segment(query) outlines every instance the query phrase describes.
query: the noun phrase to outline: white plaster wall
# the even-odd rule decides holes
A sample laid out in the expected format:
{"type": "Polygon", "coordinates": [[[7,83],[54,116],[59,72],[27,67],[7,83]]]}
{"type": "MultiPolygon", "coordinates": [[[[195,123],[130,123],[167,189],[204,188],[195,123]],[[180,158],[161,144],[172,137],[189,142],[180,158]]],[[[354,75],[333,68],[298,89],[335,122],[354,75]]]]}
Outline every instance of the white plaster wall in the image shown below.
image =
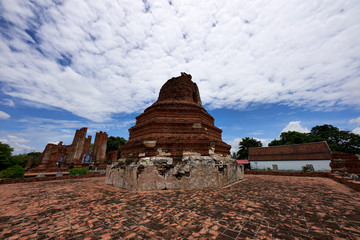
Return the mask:
{"type": "Polygon", "coordinates": [[[269,168],[273,169],[272,165],[277,163],[278,169],[279,170],[302,170],[302,166],[306,166],[308,164],[312,164],[314,168],[315,171],[330,171],[331,169],[329,163],[330,165],[330,160],[307,160],[295,161],[291,160],[293,161],[250,161],[250,165],[252,170],[257,170],[255,169],[261,170],[265,170],[269,168]]]}

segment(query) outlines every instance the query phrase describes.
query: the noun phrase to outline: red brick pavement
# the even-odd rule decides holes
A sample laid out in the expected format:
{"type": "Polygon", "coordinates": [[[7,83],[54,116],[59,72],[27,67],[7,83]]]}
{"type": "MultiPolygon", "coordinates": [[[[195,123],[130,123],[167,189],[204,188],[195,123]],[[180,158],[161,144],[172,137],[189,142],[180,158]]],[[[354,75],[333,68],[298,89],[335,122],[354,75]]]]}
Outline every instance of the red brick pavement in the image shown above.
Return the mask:
{"type": "Polygon", "coordinates": [[[0,239],[244,239],[248,238],[265,239],[360,239],[360,193],[330,179],[320,178],[253,175],[246,175],[246,179],[227,188],[181,191],[133,192],[106,185],[103,177],[0,185],[0,239]]]}

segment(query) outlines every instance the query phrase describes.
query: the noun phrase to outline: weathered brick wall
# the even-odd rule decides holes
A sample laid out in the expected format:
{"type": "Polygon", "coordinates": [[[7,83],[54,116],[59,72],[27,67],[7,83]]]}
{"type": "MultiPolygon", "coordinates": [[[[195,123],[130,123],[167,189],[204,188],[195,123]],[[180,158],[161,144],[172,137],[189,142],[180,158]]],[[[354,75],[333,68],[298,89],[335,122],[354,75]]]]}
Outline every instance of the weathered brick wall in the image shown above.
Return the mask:
{"type": "Polygon", "coordinates": [[[35,177],[19,179],[0,179],[0,184],[7,184],[24,183],[33,182],[52,181],[57,180],[74,179],[85,178],[98,177],[105,176],[105,174],[99,173],[93,173],[91,174],[83,175],[79,176],[71,175],[61,176],[57,177],[53,176],[39,177],[35,177]]]}
{"type": "Polygon", "coordinates": [[[330,166],[333,172],[337,171],[342,173],[346,172],[360,175],[360,161],[358,155],[354,154],[344,153],[332,153],[331,156],[331,161],[330,166]]]}
{"type": "Polygon", "coordinates": [[[63,145],[61,141],[59,144],[47,144],[43,152],[37,160],[36,166],[28,170],[28,172],[50,172],[59,170],[57,164],[59,157],[63,157],[63,161],[60,170],[63,171],[68,170],[68,166],[72,163],[76,166],[82,166],[82,158],[84,153],[89,153],[90,149],[91,139],[91,135],[86,139],[87,128],[82,128],[76,131],[73,141],[71,145],[63,145]]]}
{"type": "Polygon", "coordinates": [[[360,181],[354,181],[352,178],[348,177],[344,177],[328,172],[291,172],[271,171],[261,171],[245,170],[245,175],[268,175],[283,176],[287,176],[308,177],[327,177],[332,179],[349,187],[359,192],[360,192],[360,181]]]}
{"type": "Polygon", "coordinates": [[[93,155],[95,159],[98,164],[104,164],[106,163],[105,158],[106,160],[106,156],[107,140],[108,136],[106,132],[99,131],[101,132],[97,132],[96,135],[94,144],[93,149],[93,155]]]}
{"type": "Polygon", "coordinates": [[[277,146],[258,148],[250,148],[249,153],[249,160],[254,161],[270,161],[293,160],[327,160],[331,159],[331,153],[329,148],[326,142],[318,142],[314,143],[310,143],[291,145],[277,146]]]}
{"type": "Polygon", "coordinates": [[[258,175],[267,175],[286,176],[295,176],[312,177],[327,177],[329,176],[329,172],[297,172],[279,171],[261,171],[245,170],[245,174],[258,175]]]}

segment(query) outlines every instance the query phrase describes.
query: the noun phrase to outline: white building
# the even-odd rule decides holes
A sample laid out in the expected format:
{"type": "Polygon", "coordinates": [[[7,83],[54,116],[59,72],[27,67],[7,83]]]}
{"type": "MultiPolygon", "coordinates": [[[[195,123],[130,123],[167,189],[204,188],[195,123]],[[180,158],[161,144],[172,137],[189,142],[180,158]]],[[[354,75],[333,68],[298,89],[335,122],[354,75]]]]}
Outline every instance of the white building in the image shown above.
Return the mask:
{"type": "Polygon", "coordinates": [[[249,159],[250,165],[252,170],[266,170],[269,168],[272,170],[302,170],[304,166],[308,166],[312,165],[314,171],[330,171],[331,153],[330,149],[325,141],[321,142],[290,145],[255,148],[250,148],[249,153],[249,159]]]}

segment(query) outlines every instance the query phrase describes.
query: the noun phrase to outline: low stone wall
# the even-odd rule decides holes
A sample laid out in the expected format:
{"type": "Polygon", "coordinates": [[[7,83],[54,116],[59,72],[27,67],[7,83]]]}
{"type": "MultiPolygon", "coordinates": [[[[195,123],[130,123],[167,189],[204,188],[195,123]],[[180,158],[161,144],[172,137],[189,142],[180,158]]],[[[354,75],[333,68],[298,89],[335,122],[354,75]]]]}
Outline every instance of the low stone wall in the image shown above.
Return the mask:
{"type": "Polygon", "coordinates": [[[332,153],[331,155],[332,157],[330,165],[332,172],[336,172],[337,171],[341,173],[345,173],[346,172],[360,175],[360,155],[355,154],[343,153],[332,153]]]}
{"type": "Polygon", "coordinates": [[[352,178],[348,177],[344,177],[334,174],[329,174],[329,177],[334,180],[340,183],[344,184],[349,187],[359,192],[360,192],[360,181],[354,181],[352,178]]]}
{"type": "Polygon", "coordinates": [[[106,172],[106,184],[107,184],[130,190],[144,190],[185,189],[218,188],[230,184],[244,178],[244,172],[243,165],[238,164],[229,157],[219,157],[198,156],[194,157],[184,157],[182,163],[177,163],[173,164],[172,158],[168,157],[150,157],[141,159],[139,162],[127,163],[124,159],[122,162],[108,166],[106,172]]]}
{"type": "Polygon", "coordinates": [[[245,170],[245,174],[260,175],[269,175],[288,176],[292,176],[309,177],[329,177],[330,172],[297,172],[279,171],[261,171],[245,170]]]}
{"type": "Polygon", "coordinates": [[[99,177],[104,176],[104,174],[96,173],[94,174],[90,174],[78,176],[72,175],[62,176],[57,177],[53,176],[49,177],[50,176],[42,177],[32,177],[20,179],[0,179],[0,184],[6,184],[23,183],[34,182],[49,181],[58,180],[73,179],[88,178],[95,177],[99,177]]]}
{"type": "Polygon", "coordinates": [[[351,178],[349,177],[345,177],[329,172],[297,172],[267,171],[257,171],[247,170],[246,169],[245,174],[252,175],[268,175],[285,176],[289,176],[310,177],[328,177],[353,189],[356,191],[360,192],[360,181],[355,181],[351,178]]]}

